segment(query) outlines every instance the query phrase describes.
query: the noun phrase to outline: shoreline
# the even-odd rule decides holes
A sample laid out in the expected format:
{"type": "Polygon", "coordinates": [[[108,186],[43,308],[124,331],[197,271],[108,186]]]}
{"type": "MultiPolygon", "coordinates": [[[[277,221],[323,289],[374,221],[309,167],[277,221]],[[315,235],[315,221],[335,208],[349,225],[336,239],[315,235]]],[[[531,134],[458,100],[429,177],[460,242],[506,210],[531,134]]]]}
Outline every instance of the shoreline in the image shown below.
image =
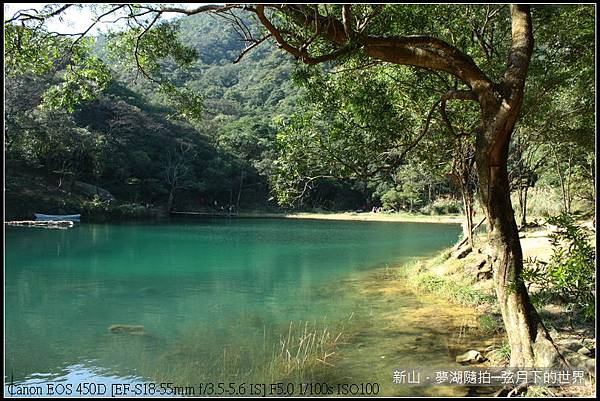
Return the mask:
{"type": "MultiPolygon", "coordinates": [[[[480,353],[484,358],[483,363],[473,363],[469,366],[494,367],[509,366],[510,349],[494,288],[491,267],[481,261],[487,259],[480,248],[488,238],[480,234],[475,237],[476,249],[464,253],[468,246],[457,249],[453,247],[440,251],[436,256],[417,259],[413,262],[392,266],[381,275],[405,280],[407,285],[418,295],[428,294],[440,299],[445,299],[448,305],[461,305],[471,309],[478,316],[475,330],[467,330],[465,336],[474,345],[469,349],[480,353]]],[[[593,397],[595,385],[595,365],[596,331],[593,322],[579,320],[573,321],[569,316],[567,306],[561,302],[547,301],[535,307],[543,321],[548,327],[554,343],[572,367],[587,373],[589,381],[582,387],[565,387],[554,393],[530,388],[529,396],[558,396],[593,397]]],[[[519,236],[524,258],[533,258],[543,261],[548,261],[552,255],[553,247],[550,237],[553,229],[546,225],[522,232],[519,236]]],[[[530,295],[536,288],[529,290],[530,295]]]]}
{"type": "Polygon", "coordinates": [[[365,212],[361,213],[353,212],[321,213],[300,212],[296,213],[270,213],[252,212],[233,214],[229,214],[193,212],[171,212],[172,216],[220,217],[239,218],[289,219],[323,220],[346,221],[388,222],[438,223],[449,224],[462,224],[462,216],[458,215],[416,215],[405,213],[379,213],[365,212]]]}

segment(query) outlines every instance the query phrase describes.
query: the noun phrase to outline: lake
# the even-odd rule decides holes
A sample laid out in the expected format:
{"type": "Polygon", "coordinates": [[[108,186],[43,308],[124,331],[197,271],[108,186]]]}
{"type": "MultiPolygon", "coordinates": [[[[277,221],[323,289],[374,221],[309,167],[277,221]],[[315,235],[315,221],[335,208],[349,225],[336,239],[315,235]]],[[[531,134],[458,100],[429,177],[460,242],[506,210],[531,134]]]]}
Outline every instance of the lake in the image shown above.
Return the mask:
{"type": "MultiPolygon", "coordinates": [[[[429,304],[407,291],[391,295],[385,310],[377,293],[360,295],[367,283],[378,288],[371,273],[416,258],[430,256],[458,240],[460,225],[442,224],[260,219],[179,219],[166,222],[110,224],[79,224],[68,230],[6,227],[5,262],[5,356],[6,380],[28,384],[93,382],[98,383],[139,383],[165,381],[188,385],[221,381],[238,383],[328,379],[356,383],[390,380],[393,363],[421,363],[428,359],[449,364],[452,357],[442,350],[431,355],[433,347],[421,356],[392,342],[397,358],[374,355],[379,349],[367,355],[388,363],[370,377],[368,372],[356,367],[367,360],[352,356],[363,347],[379,347],[363,337],[385,318],[374,318],[374,314],[404,308],[404,316],[420,316],[422,323],[398,322],[407,327],[405,339],[412,339],[417,335],[447,335],[456,321],[428,319],[424,307],[436,316],[445,304],[433,299],[429,304]],[[143,326],[142,331],[110,332],[112,325],[143,326]],[[343,366],[358,368],[355,374],[341,374],[343,366]]],[[[456,310],[455,317],[464,315],[464,311],[456,310]]]]}

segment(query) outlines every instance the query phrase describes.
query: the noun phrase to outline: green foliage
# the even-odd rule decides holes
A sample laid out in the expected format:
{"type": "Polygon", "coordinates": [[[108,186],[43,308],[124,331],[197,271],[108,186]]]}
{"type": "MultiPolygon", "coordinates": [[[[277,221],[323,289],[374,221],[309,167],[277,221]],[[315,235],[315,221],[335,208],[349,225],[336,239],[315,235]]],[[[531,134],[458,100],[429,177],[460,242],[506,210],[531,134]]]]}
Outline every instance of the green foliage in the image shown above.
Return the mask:
{"type": "Polygon", "coordinates": [[[4,55],[5,69],[6,76],[13,76],[29,74],[38,75],[42,75],[50,72],[55,68],[56,64],[62,60],[66,49],[68,45],[68,41],[62,38],[50,37],[39,31],[30,29],[24,26],[13,24],[4,24],[4,41],[5,51],[4,55]]]}
{"type": "Polygon", "coordinates": [[[475,289],[467,283],[458,281],[440,276],[434,273],[425,272],[409,278],[417,287],[427,291],[435,293],[444,297],[452,301],[463,305],[472,306],[480,305],[490,303],[493,298],[475,289]]]}
{"type": "Polygon", "coordinates": [[[157,210],[149,208],[143,205],[135,203],[127,203],[113,204],[101,200],[99,196],[95,195],[90,200],[86,200],[82,202],[79,209],[82,216],[86,221],[91,221],[102,222],[112,220],[137,219],[142,218],[157,217],[158,215],[157,210]]]}
{"type": "Polygon", "coordinates": [[[595,83],[594,59],[594,10],[586,5],[566,5],[558,6],[541,5],[532,8],[532,17],[535,28],[534,49],[526,85],[525,98],[520,120],[515,129],[509,156],[509,166],[512,189],[519,193],[521,212],[527,197],[526,189],[537,185],[556,188],[562,200],[564,211],[571,212],[571,204],[574,199],[583,200],[590,209],[595,201],[594,178],[590,172],[594,170],[594,164],[587,161],[594,154],[595,106],[593,90],[595,83]]]}
{"type": "Polygon", "coordinates": [[[462,204],[459,200],[448,197],[440,197],[435,199],[432,203],[428,204],[421,208],[421,212],[425,214],[437,215],[441,215],[452,214],[460,213],[462,209],[462,204]]]}
{"type": "Polygon", "coordinates": [[[202,115],[204,108],[203,97],[188,87],[180,88],[175,87],[173,84],[167,82],[162,84],[159,91],[167,96],[168,103],[175,112],[171,113],[170,117],[194,123],[199,123],[202,119],[202,115]]]}
{"type": "Polygon", "coordinates": [[[507,342],[503,342],[502,346],[498,349],[498,356],[502,359],[508,361],[510,360],[511,352],[511,350],[510,343],[506,341],[507,342]]]}
{"type": "Polygon", "coordinates": [[[140,72],[154,84],[158,84],[158,93],[164,96],[164,100],[174,109],[173,117],[197,123],[201,120],[203,109],[203,95],[188,87],[178,87],[167,73],[175,67],[189,72],[192,65],[198,58],[198,52],[194,48],[182,43],[179,39],[180,26],[179,22],[163,22],[144,31],[141,27],[121,32],[113,33],[107,38],[102,53],[106,53],[112,67],[122,71],[127,70],[140,72]]]}
{"type": "MultiPolygon", "coordinates": [[[[448,176],[454,139],[435,109],[425,136],[421,137],[431,108],[448,89],[466,89],[450,75],[372,61],[358,47],[333,62],[311,67],[295,65],[290,56],[267,41],[233,64],[245,47],[230,19],[204,14],[167,21],[154,19],[150,12],[124,30],[90,40],[52,34],[37,20],[5,23],[5,58],[7,82],[7,159],[58,171],[67,171],[80,178],[100,183],[130,200],[161,201],[169,192],[164,177],[164,149],[173,149],[180,141],[193,144],[195,155],[186,178],[179,181],[185,200],[201,198],[226,202],[240,194],[266,202],[269,183],[280,204],[299,203],[311,207],[362,207],[370,202],[394,209],[419,209],[427,213],[447,213],[456,210],[443,200],[454,195],[448,176]],[[98,104],[89,101],[107,89],[106,99],[122,101],[138,109],[102,107],[103,114],[89,111],[98,104]],[[81,118],[74,122],[52,111],[75,112],[81,118]],[[182,128],[179,118],[191,122],[196,132],[182,128]],[[107,117],[110,124],[100,122],[107,117]]],[[[593,202],[594,67],[594,14],[590,5],[533,6],[535,45],[522,115],[514,136],[522,143],[536,145],[520,151],[513,164],[522,179],[536,166],[540,185],[561,189],[568,201],[575,196],[593,202]],[[549,149],[554,149],[558,160],[547,157],[549,149]],[[557,168],[547,168],[550,159],[557,168]]],[[[507,5],[439,5],[353,5],[352,16],[358,21],[371,18],[363,33],[375,35],[412,35],[416,32],[430,33],[466,52],[494,81],[503,77],[510,40],[510,13],[507,5]]],[[[268,13],[291,45],[310,39],[309,51],[316,55],[331,52],[332,46],[277,10],[268,13]]],[[[472,102],[448,102],[446,110],[457,131],[472,133],[478,128],[479,110],[472,102]]],[[[257,38],[263,32],[251,13],[232,10],[257,38]]],[[[318,5],[319,12],[341,18],[341,5],[318,5]]],[[[58,6],[45,6],[39,16],[58,10],[58,6]]],[[[98,15],[109,9],[95,5],[92,10],[98,15]]],[[[143,5],[132,5],[132,10],[143,11],[143,5]]]]}
{"type": "Polygon", "coordinates": [[[74,55],[73,65],[68,66],[60,76],[61,82],[49,88],[44,94],[43,101],[41,105],[44,108],[58,109],[73,112],[78,104],[84,101],[92,99],[107,88],[112,79],[109,71],[105,65],[96,57],[90,56],[74,55]],[[81,56],[82,60],[78,60],[81,56]]]}
{"type": "Polygon", "coordinates": [[[104,218],[109,211],[110,207],[107,203],[102,201],[98,195],[95,195],[92,199],[84,201],[81,206],[81,213],[84,217],[88,217],[93,219],[104,218]]]}
{"type": "Polygon", "coordinates": [[[478,317],[478,324],[480,329],[484,335],[490,335],[499,333],[500,326],[497,320],[493,315],[487,314],[483,314],[478,317]]]}
{"type": "Polygon", "coordinates": [[[547,223],[557,226],[557,230],[550,235],[550,239],[553,249],[551,258],[547,264],[539,261],[525,266],[522,277],[526,283],[534,283],[541,286],[540,298],[548,300],[552,294],[557,294],[565,300],[572,309],[580,311],[585,319],[595,319],[595,249],[591,241],[592,234],[586,229],[576,224],[569,214],[564,213],[557,216],[548,218],[547,223]]]}
{"type": "MultiPolygon", "coordinates": [[[[11,65],[11,75],[7,75],[6,154],[8,167],[48,172],[61,171],[65,178],[63,188],[69,191],[71,179],[96,184],[108,190],[124,203],[166,204],[173,188],[175,208],[215,210],[230,203],[260,207],[267,204],[268,177],[275,157],[273,119],[280,114],[287,114],[295,96],[288,78],[292,68],[290,60],[270,46],[266,45],[249,54],[238,64],[230,64],[243,48],[231,26],[206,15],[198,15],[172,23],[156,25],[142,36],[138,50],[145,72],[162,82],[159,87],[143,77],[133,56],[139,30],[98,37],[95,41],[80,40],[72,49],[73,41],[68,38],[47,35],[41,30],[21,29],[16,25],[5,25],[11,32],[6,42],[15,51],[7,60],[11,65]],[[183,161],[167,154],[176,155],[181,144],[192,146],[183,161]],[[48,52],[46,67],[35,61],[48,52]],[[102,81],[101,77],[109,78],[108,70],[115,80],[102,81]],[[19,40],[22,45],[31,44],[19,50],[16,44],[19,40]],[[101,60],[107,63],[108,69],[99,64],[101,60]],[[180,120],[193,121],[193,127],[180,120]]],[[[91,204],[84,206],[100,213],[116,213],[91,204]]]]}
{"type": "Polygon", "coordinates": [[[85,38],[76,42],[68,38],[52,35],[42,29],[33,29],[12,24],[5,24],[5,54],[6,76],[12,78],[31,75],[54,77],[53,82],[44,93],[42,107],[72,112],[77,104],[83,101],[91,99],[106,88],[112,79],[105,64],[90,53],[94,40],[85,38]]]}
{"type": "Polygon", "coordinates": [[[302,109],[283,121],[277,138],[278,150],[273,186],[280,203],[286,203],[314,193],[305,189],[317,187],[323,181],[315,181],[316,176],[362,182],[371,190],[373,197],[384,197],[380,200],[390,209],[412,209],[424,202],[425,188],[439,183],[437,176],[446,166],[442,160],[449,155],[443,152],[429,152],[429,146],[436,146],[447,141],[439,120],[427,118],[435,101],[435,93],[425,91],[423,83],[435,79],[401,66],[376,66],[361,68],[361,60],[349,60],[343,68],[315,67],[298,68],[293,79],[306,90],[302,103],[302,109]]]}

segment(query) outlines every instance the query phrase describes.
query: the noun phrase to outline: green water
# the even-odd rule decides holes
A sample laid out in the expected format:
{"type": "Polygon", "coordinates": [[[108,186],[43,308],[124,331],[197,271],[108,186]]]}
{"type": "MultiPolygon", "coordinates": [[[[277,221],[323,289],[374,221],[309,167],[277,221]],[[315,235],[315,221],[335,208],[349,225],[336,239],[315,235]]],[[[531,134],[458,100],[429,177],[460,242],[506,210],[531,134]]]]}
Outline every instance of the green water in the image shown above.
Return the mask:
{"type": "MultiPolygon", "coordinates": [[[[311,322],[311,327],[337,330],[344,320],[344,330],[352,331],[351,324],[363,325],[372,311],[357,294],[356,279],[377,268],[432,254],[456,241],[460,231],[459,225],[434,224],[278,220],[178,220],[168,223],[82,225],[66,230],[7,227],[5,249],[5,379],[31,383],[43,383],[57,380],[109,382],[164,380],[186,383],[194,380],[213,381],[225,377],[239,381],[258,380],[282,337],[302,322],[311,322]],[[114,334],[107,329],[113,324],[144,325],[144,335],[114,334]]],[[[414,300],[406,299],[404,304],[414,304],[414,300]]],[[[365,378],[355,377],[354,382],[365,378]]]]}

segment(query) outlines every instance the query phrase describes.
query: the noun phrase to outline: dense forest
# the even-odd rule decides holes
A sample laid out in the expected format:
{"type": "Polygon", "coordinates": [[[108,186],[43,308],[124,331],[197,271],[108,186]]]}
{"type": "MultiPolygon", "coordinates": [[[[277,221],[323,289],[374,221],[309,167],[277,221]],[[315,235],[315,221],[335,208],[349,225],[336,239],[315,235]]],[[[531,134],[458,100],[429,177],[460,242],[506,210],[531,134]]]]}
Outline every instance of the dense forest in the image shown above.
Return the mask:
{"type": "MultiPolygon", "coordinates": [[[[164,208],[195,209],[229,205],[258,208],[272,207],[268,200],[268,170],[274,156],[275,119],[289,111],[296,99],[289,78],[293,64],[282,54],[266,47],[257,51],[238,64],[231,63],[242,49],[226,26],[208,15],[185,20],[180,29],[181,37],[194,35],[208,40],[189,40],[198,44],[199,60],[191,67],[183,83],[204,96],[203,120],[195,125],[172,118],[174,112],[150,83],[136,78],[136,73],[119,73],[117,61],[105,56],[109,38],[99,37],[94,51],[107,65],[114,77],[99,96],[79,104],[72,111],[40,108],[43,93],[58,77],[51,72],[42,76],[23,75],[7,77],[6,119],[7,215],[14,217],[30,217],[34,211],[63,212],[81,212],[97,217],[112,212],[136,215],[149,213],[148,205],[164,208]],[[108,192],[93,190],[96,186],[108,192]],[[216,46],[217,37],[224,39],[216,46]]],[[[175,80],[183,73],[174,67],[170,72],[175,80]]]]}

